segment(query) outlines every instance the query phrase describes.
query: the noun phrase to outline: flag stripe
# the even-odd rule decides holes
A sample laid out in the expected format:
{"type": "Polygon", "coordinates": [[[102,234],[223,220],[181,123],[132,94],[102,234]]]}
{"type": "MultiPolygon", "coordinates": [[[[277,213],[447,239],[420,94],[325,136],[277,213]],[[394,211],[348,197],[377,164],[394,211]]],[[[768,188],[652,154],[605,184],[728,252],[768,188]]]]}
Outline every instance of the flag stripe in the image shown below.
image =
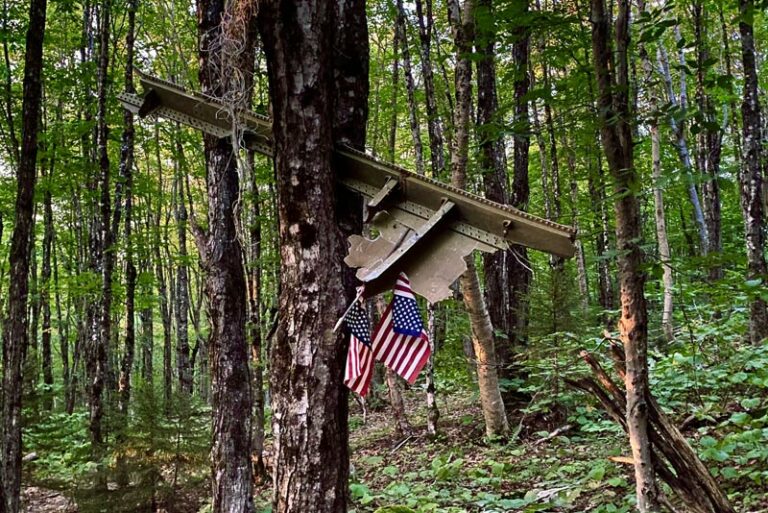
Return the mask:
{"type": "Polygon", "coordinates": [[[431,353],[428,337],[423,330],[419,336],[406,335],[395,333],[393,329],[393,301],[389,304],[373,334],[372,347],[374,357],[412,384],[415,382],[420,372],[426,363],[431,353]]]}
{"type": "Polygon", "coordinates": [[[373,357],[371,349],[359,340],[353,335],[351,335],[349,348],[347,356],[347,371],[345,375],[344,383],[354,392],[364,397],[367,394],[373,373],[373,357]],[[352,371],[356,368],[356,372],[352,371]]]}

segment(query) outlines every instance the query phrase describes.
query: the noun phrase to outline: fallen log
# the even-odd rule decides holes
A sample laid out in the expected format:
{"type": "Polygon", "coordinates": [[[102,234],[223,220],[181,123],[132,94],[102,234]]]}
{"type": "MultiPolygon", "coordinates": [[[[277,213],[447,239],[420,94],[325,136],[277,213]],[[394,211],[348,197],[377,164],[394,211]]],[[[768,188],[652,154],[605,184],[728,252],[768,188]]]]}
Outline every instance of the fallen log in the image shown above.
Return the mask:
{"type": "MultiPolygon", "coordinates": [[[[654,397],[649,394],[646,399],[649,415],[649,436],[651,440],[654,466],[658,476],[667,484],[691,513],[736,513],[713,477],[677,427],[660,407],[654,397]]],[[[566,379],[566,383],[574,388],[585,392],[594,396],[611,418],[627,432],[626,417],[626,396],[624,391],[608,374],[594,357],[586,351],[581,351],[580,356],[591,368],[595,378],[582,378],[578,380],[566,379]]],[[[625,378],[624,355],[623,348],[617,344],[611,344],[611,352],[615,371],[623,382],[625,378]]]]}

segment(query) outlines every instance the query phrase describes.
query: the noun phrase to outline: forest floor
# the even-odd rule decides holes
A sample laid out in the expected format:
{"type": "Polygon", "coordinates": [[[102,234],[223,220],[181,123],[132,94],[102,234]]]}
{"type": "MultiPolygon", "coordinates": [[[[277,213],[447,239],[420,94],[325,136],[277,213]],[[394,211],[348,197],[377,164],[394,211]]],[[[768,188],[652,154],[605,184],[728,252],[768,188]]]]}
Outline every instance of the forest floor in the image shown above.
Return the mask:
{"type": "MultiPolygon", "coordinates": [[[[369,411],[364,422],[359,405],[351,402],[351,498],[350,513],[481,513],[560,511],[605,513],[633,511],[632,466],[610,458],[629,456],[626,440],[616,427],[589,406],[578,406],[575,411],[523,413],[523,407],[508,411],[513,439],[503,443],[486,441],[478,398],[467,391],[443,393],[438,405],[441,411],[439,436],[434,439],[427,437],[423,391],[412,390],[404,393],[412,430],[410,435],[398,436],[395,432],[393,419],[386,406],[369,411]]],[[[109,498],[84,498],[82,492],[55,491],[41,483],[25,487],[23,494],[26,513],[79,513],[124,511],[174,513],[205,513],[209,511],[204,456],[194,459],[193,479],[182,479],[170,490],[154,492],[151,505],[138,507],[133,494],[144,491],[133,486],[123,493],[111,482],[109,498]]],[[[763,486],[740,475],[724,482],[738,513],[768,513],[768,495],[763,486]]],[[[271,488],[266,484],[256,487],[256,506],[259,513],[269,512],[271,488]]],[[[168,482],[170,470],[166,469],[156,479],[168,482]]],[[[758,470],[765,474],[768,468],[763,460],[758,470]]],[[[269,445],[265,457],[270,460],[269,445]]]]}
{"type": "MultiPolygon", "coordinates": [[[[405,404],[412,406],[408,414],[413,427],[412,435],[400,436],[395,435],[393,418],[387,408],[368,412],[365,424],[358,406],[354,404],[351,419],[351,513],[429,513],[481,513],[560,511],[605,513],[634,511],[633,466],[610,459],[630,456],[625,434],[590,406],[578,407],[576,411],[523,413],[524,405],[508,412],[513,438],[505,443],[488,442],[484,436],[484,425],[478,397],[465,391],[443,393],[440,402],[440,434],[435,440],[426,436],[426,413],[424,405],[423,392],[408,391],[405,404]]],[[[765,486],[742,478],[725,482],[738,513],[768,513],[768,495],[765,486]]],[[[768,470],[768,465],[762,461],[763,471],[768,470]]]]}

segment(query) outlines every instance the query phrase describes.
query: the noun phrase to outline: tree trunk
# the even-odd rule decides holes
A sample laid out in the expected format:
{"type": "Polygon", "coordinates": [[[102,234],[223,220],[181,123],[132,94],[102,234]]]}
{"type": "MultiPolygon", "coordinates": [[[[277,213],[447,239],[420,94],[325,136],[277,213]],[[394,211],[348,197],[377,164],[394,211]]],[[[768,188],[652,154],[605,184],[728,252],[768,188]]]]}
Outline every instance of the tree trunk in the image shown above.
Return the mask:
{"type": "MultiPolygon", "coordinates": [[[[123,442],[128,428],[128,417],[132,386],[131,379],[135,353],[135,298],[137,274],[134,262],[132,237],[133,205],[134,126],[132,112],[123,110],[123,128],[119,169],[121,178],[117,185],[115,198],[116,206],[113,218],[112,230],[116,235],[120,224],[120,198],[118,186],[123,187],[125,219],[124,231],[125,251],[125,298],[126,318],[124,348],[120,364],[118,383],[119,428],[120,432],[118,441],[123,442]]],[[[133,84],[133,64],[135,29],[136,0],[130,0],[127,5],[128,24],[125,43],[126,47],[125,87],[127,92],[135,92],[133,84]]],[[[121,452],[116,459],[119,486],[126,486],[130,483],[125,461],[125,455],[121,452]]]]}
{"type": "MultiPolygon", "coordinates": [[[[490,0],[480,0],[477,4],[475,15],[477,22],[476,45],[481,53],[481,58],[476,62],[477,76],[477,134],[480,150],[478,156],[478,165],[483,178],[486,198],[499,203],[505,204],[509,203],[504,142],[497,117],[498,104],[496,80],[495,47],[495,32],[493,28],[493,8],[490,0]]],[[[491,320],[496,332],[495,345],[498,348],[509,344],[514,313],[511,309],[511,294],[515,292],[510,288],[510,268],[515,260],[511,249],[490,254],[484,254],[483,259],[486,289],[485,298],[491,320]]],[[[499,350],[499,363],[504,367],[510,365],[514,348],[506,347],[503,353],[499,350]]]]}
{"type": "Polygon", "coordinates": [[[659,256],[663,270],[662,280],[663,286],[663,292],[662,327],[665,338],[668,342],[674,341],[673,312],[673,281],[672,268],[670,263],[671,253],[667,232],[664,208],[663,193],[661,186],[661,160],[660,147],[661,147],[658,124],[654,121],[650,129],[651,133],[652,153],[652,175],[654,186],[654,210],[659,256]]]}
{"type": "MultiPolygon", "coordinates": [[[[188,256],[186,239],[187,231],[187,212],[185,204],[184,186],[185,182],[181,174],[186,172],[177,161],[176,168],[175,221],[176,219],[179,252],[176,276],[176,292],[175,297],[176,301],[175,314],[177,339],[176,344],[176,359],[178,378],[178,389],[181,394],[188,395],[192,393],[193,383],[193,373],[190,364],[190,354],[188,320],[189,302],[188,256]]],[[[177,149],[181,149],[181,141],[177,138],[176,144],[177,149]]]]}
{"type": "Polygon", "coordinates": [[[431,48],[433,24],[432,0],[425,0],[426,6],[426,13],[421,0],[416,0],[415,5],[419,27],[420,45],[420,61],[426,99],[426,106],[430,151],[430,158],[433,178],[438,178],[443,172],[445,168],[445,161],[443,153],[443,129],[438,111],[435,91],[433,70],[431,58],[431,48]]]}
{"type": "MultiPolygon", "coordinates": [[[[126,108],[123,112],[123,119],[124,125],[121,144],[120,173],[124,186],[124,194],[126,261],[126,328],[124,349],[120,366],[120,376],[118,382],[120,413],[127,418],[131,392],[131,374],[133,367],[135,348],[135,296],[137,275],[133,255],[132,229],[133,213],[133,190],[134,131],[133,114],[126,108]]],[[[136,0],[130,0],[128,4],[128,24],[125,43],[126,51],[125,87],[127,92],[134,92],[133,79],[133,63],[135,30],[136,0]]]]}
{"type": "Polygon", "coordinates": [[[274,135],[280,253],[282,258],[278,325],[271,351],[271,380],[275,461],[273,510],[277,513],[302,512],[341,513],[346,511],[349,468],[348,454],[347,389],[342,384],[345,350],[345,336],[333,333],[334,324],[354,295],[353,273],[342,264],[347,245],[344,236],[362,230],[360,202],[342,198],[334,183],[332,152],[334,143],[345,143],[357,148],[364,148],[368,90],[368,37],[363,0],[337,0],[333,2],[307,2],[298,10],[289,1],[275,0],[259,4],[260,31],[267,57],[274,135]]]}
{"type": "MultiPolygon", "coordinates": [[[[99,219],[94,224],[95,233],[91,234],[91,244],[97,268],[101,277],[101,294],[99,300],[90,306],[90,328],[87,361],[89,388],[90,431],[93,459],[101,468],[105,454],[103,423],[104,407],[103,393],[108,371],[108,355],[112,321],[111,314],[112,291],[111,287],[112,269],[114,265],[111,228],[110,175],[110,167],[107,144],[108,138],[106,103],[109,59],[109,41],[111,0],[105,0],[101,5],[99,16],[99,51],[97,69],[97,112],[96,135],[98,163],[100,175],[98,179],[100,188],[99,213],[94,215],[99,219]]],[[[101,469],[97,474],[97,486],[106,488],[106,478],[101,469]]]]}
{"type": "MultiPolygon", "coordinates": [[[[694,172],[692,161],[685,134],[684,120],[679,120],[673,115],[669,115],[668,120],[675,139],[674,144],[686,175],[687,187],[689,198],[694,211],[694,218],[698,231],[701,255],[706,255],[710,246],[709,237],[706,223],[693,176],[694,172]]],[[[662,44],[658,46],[658,60],[671,105],[685,112],[687,108],[687,97],[685,77],[685,72],[681,72],[680,93],[680,99],[674,92],[667,54],[666,50],[662,44]]],[[[685,68],[685,63],[681,49],[679,64],[685,68]]],[[[679,27],[676,27],[678,41],[680,39],[679,27]]]]}
{"type": "MultiPolygon", "coordinates": [[[[385,368],[385,379],[387,384],[390,406],[396,421],[396,431],[400,437],[410,432],[411,427],[406,416],[401,387],[397,379],[397,375],[389,368],[385,368]]],[[[392,129],[390,141],[389,154],[394,157],[397,113],[396,104],[396,96],[393,97],[392,119],[391,123],[392,129]]],[[[404,26],[402,30],[396,30],[395,47],[407,45],[404,26]]],[[[377,313],[380,319],[386,309],[383,296],[378,296],[375,302],[377,313]]],[[[415,111],[416,107],[414,97],[409,95],[409,108],[414,119],[416,115],[415,111]]],[[[417,169],[424,170],[423,155],[417,151],[417,169]]],[[[415,141],[421,141],[419,132],[412,132],[415,141]]],[[[397,61],[395,57],[393,81],[397,75],[397,61]]],[[[430,404],[428,390],[427,397],[428,409],[433,413],[430,404]]],[[[433,354],[430,354],[429,361],[433,362],[433,354]]],[[[375,390],[375,385],[369,388],[375,390]]],[[[434,396],[434,386],[431,394],[434,396]]],[[[394,83],[395,89],[398,84],[394,83]]],[[[389,161],[394,163],[393,159],[389,161]]]]}
{"type": "Polygon", "coordinates": [[[400,31],[396,29],[393,38],[393,55],[391,83],[392,92],[390,103],[391,114],[387,142],[387,153],[389,162],[394,163],[395,161],[396,140],[398,119],[397,110],[399,91],[399,72],[400,68],[399,63],[400,31]]]}
{"type": "Polygon", "coordinates": [[[387,368],[385,370],[386,381],[389,393],[390,404],[395,421],[395,432],[397,436],[402,437],[410,434],[411,427],[405,414],[405,408],[398,380],[398,376],[391,369],[387,368]]]}
{"type": "Polygon", "coordinates": [[[29,14],[29,25],[27,30],[23,87],[22,120],[22,142],[17,177],[17,191],[15,207],[16,218],[11,241],[9,261],[10,265],[7,318],[3,325],[3,406],[3,429],[1,481],[0,508],[4,513],[18,513],[20,506],[21,466],[22,441],[21,437],[22,377],[22,361],[28,342],[28,323],[27,310],[31,231],[35,190],[38,122],[40,118],[42,90],[41,73],[43,62],[43,45],[46,17],[47,0],[31,0],[29,14]]]}
{"type": "MultiPolygon", "coordinates": [[[[722,138],[727,118],[727,103],[723,106],[724,122],[722,127],[718,125],[712,100],[707,93],[705,83],[707,62],[709,54],[704,35],[705,27],[705,13],[703,3],[698,0],[692,4],[696,52],[696,71],[697,83],[696,96],[698,108],[703,117],[704,125],[698,137],[698,168],[705,173],[705,181],[701,184],[702,205],[709,241],[708,254],[719,255],[722,250],[721,231],[721,211],[720,188],[718,182],[722,152],[722,138]]],[[[713,281],[723,278],[723,269],[719,262],[710,265],[709,278],[713,281]]]]}
{"type": "Polygon", "coordinates": [[[402,0],[397,0],[396,28],[406,85],[407,98],[409,107],[409,119],[414,150],[415,154],[416,170],[418,174],[424,175],[424,161],[420,127],[415,97],[415,91],[416,87],[413,75],[406,26],[406,14],[404,9],[402,0]]]}
{"type": "Polygon", "coordinates": [[[247,163],[250,210],[248,219],[249,233],[249,248],[247,252],[248,296],[248,319],[252,366],[253,408],[253,429],[252,434],[254,474],[258,480],[263,481],[266,477],[267,473],[263,458],[264,442],[265,437],[264,426],[265,419],[264,408],[264,394],[261,322],[260,310],[261,304],[261,247],[262,241],[260,203],[259,192],[256,177],[255,156],[253,152],[249,151],[247,159],[247,163]]]}
{"type": "MultiPolygon", "coordinates": [[[[761,115],[758,93],[758,81],[755,56],[754,34],[752,21],[755,10],[754,2],[750,0],[739,0],[740,9],[739,28],[741,38],[742,62],[744,73],[744,93],[741,109],[742,117],[743,161],[740,175],[741,193],[741,204],[744,217],[747,260],[747,280],[762,280],[762,286],[755,287],[755,292],[764,287],[768,271],[764,254],[765,249],[764,218],[762,199],[762,182],[764,170],[761,115]]],[[[768,336],[768,312],[766,303],[758,293],[751,299],[750,310],[750,339],[755,345],[768,336]]]]}
{"type": "MultiPolygon", "coordinates": [[[[252,492],[251,429],[252,394],[246,331],[246,283],[242,259],[243,251],[237,228],[236,209],[239,202],[238,149],[232,145],[238,134],[229,138],[218,138],[204,134],[208,207],[208,222],[207,233],[196,227],[195,237],[205,273],[205,288],[208,299],[211,330],[210,345],[212,364],[213,431],[212,464],[214,513],[249,513],[253,511],[252,492]]],[[[222,99],[230,115],[248,107],[246,92],[248,83],[240,78],[253,70],[255,2],[249,1],[202,0],[197,5],[200,67],[199,77],[203,94],[222,99]]]]}
{"type": "MultiPolygon", "coordinates": [[[[469,255],[466,259],[467,268],[460,279],[465,305],[469,313],[478,368],[478,380],[481,402],[485,419],[486,433],[489,437],[504,436],[508,431],[507,418],[499,387],[494,344],[494,331],[481,289],[473,255],[469,255]]],[[[451,0],[448,4],[448,14],[453,30],[456,52],[456,111],[454,117],[454,134],[452,158],[452,186],[465,189],[468,157],[469,119],[471,100],[471,62],[469,58],[473,39],[474,9],[472,0],[465,0],[461,7],[458,0],[451,0]]]]}
{"type": "MultiPolygon", "coordinates": [[[[650,128],[652,163],[652,172],[654,199],[654,213],[659,255],[663,271],[662,281],[663,285],[663,292],[662,327],[666,341],[670,342],[674,339],[673,318],[673,281],[672,268],[670,263],[671,253],[667,231],[664,207],[663,192],[661,185],[661,143],[658,120],[659,108],[659,100],[653,88],[652,82],[653,76],[653,66],[645,46],[641,43],[640,54],[644,69],[648,99],[651,111],[650,128]]],[[[641,0],[639,6],[640,12],[647,12],[645,1],[641,0]]]]}
{"type": "MultiPolygon", "coordinates": [[[[161,234],[162,201],[158,200],[157,208],[153,215],[153,222],[152,258],[155,268],[155,275],[157,283],[160,306],[160,312],[163,330],[163,389],[164,409],[166,416],[170,414],[172,399],[172,388],[173,380],[171,356],[172,352],[172,343],[171,339],[172,323],[171,302],[169,296],[169,284],[173,283],[163,268],[163,260],[161,254],[161,244],[166,242],[161,234]]],[[[160,151],[159,129],[156,124],[155,131],[157,170],[157,179],[159,184],[163,185],[163,169],[160,151]]]]}
{"type": "Polygon", "coordinates": [[[628,98],[629,88],[628,54],[630,5],[628,0],[618,0],[618,14],[615,27],[615,63],[612,62],[609,23],[604,0],[591,0],[592,45],[595,71],[598,87],[598,105],[600,117],[602,143],[614,181],[617,246],[620,276],[622,313],[619,328],[626,355],[627,424],[635,471],[637,506],[641,513],[659,511],[658,496],[651,456],[650,442],[648,436],[648,406],[645,401],[648,393],[647,340],[647,312],[643,288],[645,275],[642,270],[643,256],[639,244],[641,233],[639,205],[636,194],[639,176],[633,166],[632,132],[628,98]]]}
{"type": "Polygon", "coordinates": [[[43,380],[46,389],[43,394],[43,404],[45,409],[50,411],[53,407],[53,371],[51,337],[52,326],[51,321],[51,312],[50,295],[52,271],[51,267],[53,239],[54,235],[52,200],[51,190],[54,168],[53,162],[51,162],[47,177],[43,200],[44,232],[42,253],[43,258],[40,285],[40,299],[42,314],[42,334],[41,339],[43,380]]]}
{"type": "MultiPolygon", "coordinates": [[[[528,207],[530,193],[528,169],[529,165],[530,125],[528,101],[527,97],[530,85],[529,68],[530,34],[527,22],[521,21],[515,25],[513,32],[514,40],[512,49],[515,73],[514,78],[514,154],[512,185],[509,195],[509,202],[513,207],[526,211],[528,207]]],[[[507,342],[496,347],[499,361],[503,363],[499,370],[501,378],[511,380],[519,376],[521,371],[512,364],[513,356],[521,351],[525,344],[528,325],[529,295],[532,273],[526,247],[519,245],[511,245],[508,255],[507,285],[509,292],[509,318],[506,332],[507,342]]],[[[524,0],[513,4],[518,8],[515,12],[521,20],[528,20],[529,0],[524,0]]]]}
{"type": "Polygon", "coordinates": [[[65,321],[63,317],[61,302],[61,296],[59,283],[57,249],[54,241],[52,249],[53,289],[55,292],[55,301],[57,321],[57,329],[59,336],[60,360],[61,358],[62,372],[61,379],[63,394],[63,403],[65,406],[69,404],[71,391],[70,372],[69,345],[69,339],[70,333],[69,324],[69,320],[65,321]]]}
{"type": "MultiPolygon", "coordinates": [[[[152,306],[148,305],[140,310],[139,317],[141,328],[141,374],[145,384],[149,385],[152,389],[154,369],[153,363],[154,329],[154,314],[152,306]]],[[[141,273],[152,273],[152,266],[148,254],[140,264],[141,273]]],[[[140,294],[145,297],[152,295],[152,287],[142,286],[140,294]]]]}
{"type": "Polygon", "coordinates": [[[428,331],[431,353],[425,370],[426,378],[427,406],[427,434],[433,437],[437,435],[438,431],[438,423],[440,415],[436,399],[436,389],[434,375],[434,356],[437,350],[437,340],[443,335],[438,328],[438,310],[437,305],[429,302],[428,309],[428,331]]]}
{"type": "MultiPolygon", "coordinates": [[[[587,313],[589,306],[589,288],[585,254],[583,244],[581,239],[578,237],[574,243],[576,250],[575,256],[577,265],[577,279],[579,288],[581,308],[583,313],[587,313]]],[[[577,179],[576,160],[576,155],[573,147],[567,147],[567,162],[569,173],[570,196],[571,208],[571,224],[579,233],[580,227],[578,202],[579,196],[577,179]]]]}

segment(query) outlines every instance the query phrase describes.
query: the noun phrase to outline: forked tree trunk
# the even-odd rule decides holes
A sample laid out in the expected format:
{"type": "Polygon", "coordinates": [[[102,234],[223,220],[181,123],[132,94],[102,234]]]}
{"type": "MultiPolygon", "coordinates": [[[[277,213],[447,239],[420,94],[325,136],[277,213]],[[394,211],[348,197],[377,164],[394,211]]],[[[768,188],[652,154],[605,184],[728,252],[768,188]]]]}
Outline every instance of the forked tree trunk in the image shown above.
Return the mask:
{"type": "Polygon", "coordinates": [[[271,380],[275,461],[273,509],[276,513],[346,513],[349,468],[347,411],[348,391],[342,384],[346,337],[333,332],[333,326],[354,296],[353,274],[342,264],[346,249],[345,235],[362,230],[360,201],[350,201],[335,185],[332,154],[334,143],[345,143],[357,148],[364,147],[368,89],[368,40],[364,1],[360,0],[313,1],[304,3],[299,10],[286,0],[263,1],[259,7],[260,34],[267,57],[274,136],[280,251],[282,262],[280,278],[279,321],[271,352],[271,380]]]}
{"type": "Polygon", "coordinates": [[[642,269],[643,257],[639,243],[641,233],[639,205],[635,191],[639,190],[638,177],[633,161],[632,132],[628,101],[629,83],[629,64],[628,59],[630,0],[618,0],[618,14],[615,27],[615,64],[611,57],[609,17],[604,0],[591,0],[592,45],[595,71],[598,87],[598,100],[603,148],[614,180],[616,229],[622,308],[619,328],[626,355],[627,424],[635,471],[637,506],[641,513],[660,511],[648,433],[648,406],[645,399],[649,396],[647,356],[647,312],[643,288],[644,276],[642,269]]]}
{"type": "Polygon", "coordinates": [[[15,207],[16,218],[11,241],[9,262],[10,266],[7,316],[3,325],[3,406],[2,467],[0,471],[0,512],[5,513],[18,513],[20,506],[21,466],[22,441],[21,437],[22,373],[23,356],[28,343],[28,322],[27,311],[30,244],[34,199],[38,142],[37,133],[40,116],[42,91],[41,73],[43,62],[43,45],[46,17],[47,0],[31,0],[26,41],[22,111],[22,142],[17,177],[17,191],[15,207]]]}
{"type": "MultiPolygon", "coordinates": [[[[752,21],[755,10],[754,2],[750,0],[740,0],[739,4],[741,13],[739,20],[739,29],[741,37],[742,61],[744,72],[744,94],[741,109],[742,116],[743,160],[740,176],[741,192],[741,203],[745,225],[748,280],[762,280],[762,287],[765,287],[768,270],[764,254],[765,248],[765,237],[763,224],[765,220],[762,199],[762,177],[765,169],[760,106],[758,94],[758,81],[755,56],[754,31],[752,21]]],[[[755,345],[768,336],[768,312],[766,303],[759,294],[755,294],[750,303],[750,339],[755,345]]]]}

